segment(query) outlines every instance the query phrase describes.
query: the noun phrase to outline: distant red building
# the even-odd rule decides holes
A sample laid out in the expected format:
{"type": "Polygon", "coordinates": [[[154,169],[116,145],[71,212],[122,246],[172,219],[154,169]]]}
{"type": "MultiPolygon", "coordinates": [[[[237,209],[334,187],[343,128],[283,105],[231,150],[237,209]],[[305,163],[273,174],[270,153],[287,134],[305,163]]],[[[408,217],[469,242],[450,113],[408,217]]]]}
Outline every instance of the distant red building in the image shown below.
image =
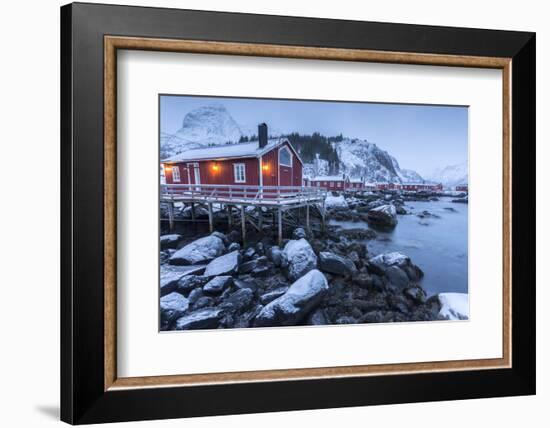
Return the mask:
{"type": "Polygon", "coordinates": [[[399,183],[387,182],[376,182],[375,185],[376,190],[401,190],[403,186],[399,183]]]}
{"type": "Polygon", "coordinates": [[[162,161],[166,184],[240,185],[247,186],[302,186],[302,161],[287,138],[267,140],[267,126],[264,124],[259,126],[259,141],[202,148],[189,150],[162,161]]]}
{"type": "Polygon", "coordinates": [[[360,191],[365,190],[365,184],[363,179],[361,178],[350,178],[348,182],[346,184],[346,190],[353,191],[360,191]]]}
{"type": "Polygon", "coordinates": [[[468,185],[466,184],[462,184],[464,185],[459,185],[455,187],[455,190],[461,192],[468,192],[468,185]]]}
{"type": "Polygon", "coordinates": [[[402,183],[402,190],[407,191],[429,191],[438,192],[443,190],[443,187],[441,183],[437,183],[419,182],[415,183],[414,182],[410,183],[402,183]]]}
{"type": "Polygon", "coordinates": [[[320,176],[308,179],[308,185],[314,187],[318,187],[324,189],[328,191],[344,191],[347,187],[349,183],[349,178],[344,175],[340,175],[336,176],[320,176]]]}

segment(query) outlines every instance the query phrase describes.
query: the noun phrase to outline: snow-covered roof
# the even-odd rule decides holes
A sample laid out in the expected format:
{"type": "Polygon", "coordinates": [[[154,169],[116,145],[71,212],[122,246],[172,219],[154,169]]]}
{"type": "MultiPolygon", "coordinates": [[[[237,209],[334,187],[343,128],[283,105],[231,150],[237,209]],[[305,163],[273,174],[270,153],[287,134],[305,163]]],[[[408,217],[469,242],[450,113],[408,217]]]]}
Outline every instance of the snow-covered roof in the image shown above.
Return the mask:
{"type": "Polygon", "coordinates": [[[428,182],[404,182],[403,185],[408,185],[408,186],[412,185],[419,186],[423,186],[427,185],[434,186],[438,185],[440,183],[428,182]]]}
{"type": "Polygon", "coordinates": [[[363,179],[359,178],[350,178],[350,182],[353,183],[362,183],[363,181],[363,179]]]}
{"type": "Polygon", "coordinates": [[[234,144],[228,144],[194,149],[183,152],[168,158],[163,162],[175,162],[201,160],[218,160],[234,158],[258,157],[287,142],[292,147],[287,139],[270,139],[264,148],[260,148],[258,141],[234,144]]]}
{"type": "Polygon", "coordinates": [[[309,180],[313,181],[343,181],[346,179],[341,175],[338,175],[334,176],[320,176],[314,177],[309,180]]]}

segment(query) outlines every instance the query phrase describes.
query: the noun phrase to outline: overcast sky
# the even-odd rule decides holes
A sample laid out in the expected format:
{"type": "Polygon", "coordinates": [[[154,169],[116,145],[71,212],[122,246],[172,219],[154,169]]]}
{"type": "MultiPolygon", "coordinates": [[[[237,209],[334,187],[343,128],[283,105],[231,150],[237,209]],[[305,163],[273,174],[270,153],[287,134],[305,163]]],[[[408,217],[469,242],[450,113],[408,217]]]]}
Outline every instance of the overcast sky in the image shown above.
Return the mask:
{"type": "Polygon", "coordinates": [[[468,150],[468,107],[341,102],[209,97],[181,96],[161,96],[161,132],[174,133],[181,127],[184,116],[193,109],[213,103],[222,103],[239,125],[255,132],[258,123],[265,122],[270,128],[282,132],[296,132],[307,134],[318,132],[327,136],[342,134],[346,137],[366,139],[387,151],[397,159],[402,168],[414,169],[422,175],[428,175],[436,169],[466,161],[468,150]]]}

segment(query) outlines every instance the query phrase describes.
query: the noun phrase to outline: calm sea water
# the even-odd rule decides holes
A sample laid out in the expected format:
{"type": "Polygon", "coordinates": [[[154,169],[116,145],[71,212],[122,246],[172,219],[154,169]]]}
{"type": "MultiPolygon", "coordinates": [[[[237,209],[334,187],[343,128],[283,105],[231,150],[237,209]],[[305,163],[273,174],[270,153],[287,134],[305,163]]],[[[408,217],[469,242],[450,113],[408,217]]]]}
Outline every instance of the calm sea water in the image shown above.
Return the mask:
{"type": "MultiPolygon", "coordinates": [[[[387,232],[377,231],[379,238],[367,242],[370,254],[374,255],[385,252],[398,251],[408,255],[412,261],[424,271],[425,275],[421,284],[429,295],[445,292],[453,292],[468,293],[468,204],[451,203],[451,198],[442,198],[436,202],[408,202],[405,206],[408,211],[414,214],[398,216],[398,224],[394,230],[387,232]],[[419,218],[416,214],[426,210],[441,218],[419,218]],[[453,208],[456,212],[448,211],[445,207],[453,208]]],[[[345,228],[368,227],[366,223],[360,223],[331,221],[331,224],[336,224],[345,228]]]]}

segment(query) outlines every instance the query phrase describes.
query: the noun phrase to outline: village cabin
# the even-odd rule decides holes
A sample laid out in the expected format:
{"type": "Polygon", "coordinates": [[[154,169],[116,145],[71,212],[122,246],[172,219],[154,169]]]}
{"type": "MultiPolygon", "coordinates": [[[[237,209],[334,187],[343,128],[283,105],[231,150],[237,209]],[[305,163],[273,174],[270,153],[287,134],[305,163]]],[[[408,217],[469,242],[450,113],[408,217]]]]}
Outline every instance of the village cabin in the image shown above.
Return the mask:
{"type": "Polygon", "coordinates": [[[455,187],[455,191],[462,192],[468,192],[468,185],[466,184],[460,184],[462,185],[458,185],[455,187]]]}
{"type": "Polygon", "coordinates": [[[408,183],[402,183],[402,190],[404,191],[417,192],[422,191],[426,191],[439,192],[443,190],[443,187],[441,183],[418,182],[412,182],[408,183]]]}
{"type": "Polygon", "coordinates": [[[349,184],[349,177],[342,175],[336,175],[334,176],[319,176],[311,178],[307,181],[309,186],[324,189],[328,191],[344,191],[349,184]]]}
{"type": "Polygon", "coordinates": [[[346,190],[353,192],[366,190],[365,189],[365,184],[363,179],[361,178],[350,178],[348,182],[346,184],[346,190]]]}
{"type": "Polygon", "coordinates": [[[275,139],[268,139],[267,126],[262,123],[258,128],[259,141],[214,146],[188,150],[162,161],[166,184],[209,185],[258,186],[271,186],[275,187],[294,186],[302,187],[302,161],[289,140],[285,138],[275,139]]]}
{"type": "Polygon", "coordinates": [[[401,183],[385,182],[376,182],[375,185],[376,190],[402,190],[402,186],[401,183]]]}

